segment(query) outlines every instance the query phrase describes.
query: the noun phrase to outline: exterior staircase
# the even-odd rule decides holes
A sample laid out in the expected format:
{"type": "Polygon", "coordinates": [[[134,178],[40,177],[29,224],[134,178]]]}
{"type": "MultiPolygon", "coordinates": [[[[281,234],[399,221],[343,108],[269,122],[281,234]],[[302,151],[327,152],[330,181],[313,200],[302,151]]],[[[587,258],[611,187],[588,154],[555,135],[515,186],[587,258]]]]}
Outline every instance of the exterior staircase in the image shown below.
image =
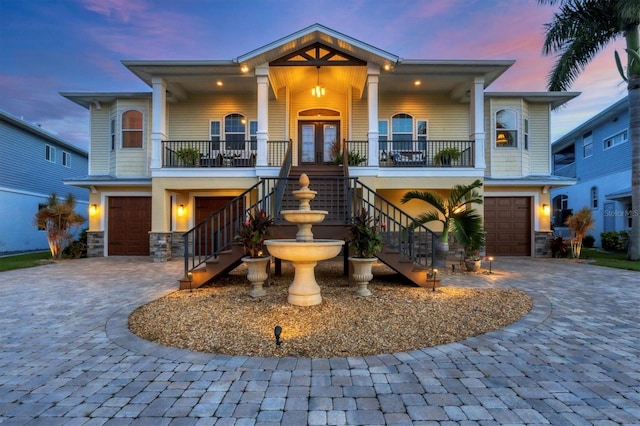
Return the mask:
{"type": "MultiPolygon", "coordinates": [[[[238,224],[242,223],[247,213],[259,208],[266,211],[275,218],[271,238],[295,238],[297,227],[286,222],[280,214],[281,210],[297,210],[300,204],[291,192],[299,188],[299,177],[303,172],[309,176],[311,189],[319,192],[311,204],[312,210],[326,210],[328,214],[323,222],[313,226],[314,238],[345,240],[351,218],[362,208],[385,225],[383,232],[385,247],[377,255],[378,259],[417,285],[424,284],[427,272],[434,262],[435,235],[397,207],[354,178],[346,177],[342,166],[322,166],[292,167],[288,176],[275,179],[264,179],[235,198],[224,208],[213,214],[195,228],[184,234],[185,242],[185,276],[179,280],[181,289],[193,289],[207,283],[239,266],[242,262],[243,253],[241,245],[233,243],[233,237],[236,233],[238,224]],[[209,248],[201,254],[203,244],[209,248]],[[233,218],[229,212],[237,212],[233,218]]],[[[343,250],[345,269],[346,274],[348,250],[343,250]]],[[[280,268],[280,261],[276,260],[276,274],[280,268]]]]}

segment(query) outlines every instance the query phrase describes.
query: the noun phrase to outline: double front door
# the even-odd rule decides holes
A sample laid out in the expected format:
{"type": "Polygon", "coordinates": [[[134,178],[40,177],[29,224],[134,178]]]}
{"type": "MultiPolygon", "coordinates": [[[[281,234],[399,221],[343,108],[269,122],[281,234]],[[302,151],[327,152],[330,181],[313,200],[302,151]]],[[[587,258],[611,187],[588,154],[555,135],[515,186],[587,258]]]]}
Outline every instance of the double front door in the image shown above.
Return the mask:
{"type": "Polygon", "coordinates": [[[340,132],[339,125],[339,121],[307,121],[305,122],[300,122],[298,128],[299,152],[299,164],[327,164],[332,162],[335,154],[332,149],[334,145],[339,143],[339,138],[340,132]]]}

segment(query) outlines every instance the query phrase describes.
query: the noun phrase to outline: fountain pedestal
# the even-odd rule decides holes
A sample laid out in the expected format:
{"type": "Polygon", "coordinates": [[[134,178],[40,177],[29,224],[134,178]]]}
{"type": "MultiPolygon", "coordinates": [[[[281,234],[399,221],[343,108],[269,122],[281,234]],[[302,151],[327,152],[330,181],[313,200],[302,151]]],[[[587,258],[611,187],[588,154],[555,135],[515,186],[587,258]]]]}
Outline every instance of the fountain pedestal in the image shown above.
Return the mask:
{"type": "Polygon", "coordinates": [[[291,261],[294,267],[294,279],[288,290],[288,303],[299,306],[310,306],[319,304],[322,300],[320,288],[315,278],[315,267],[318,261],[327,260],[337,256],[345,242],[340,240],[314,239],[311,229],[313,224],[322,222],[329,212],[311,210],[309,204],[318,192],[308,189],[309,180],[306,174],[302,174],[300,178],[301,189],[293,191],[294,196],[300,200],[300,206],[298,210],[289,210],[281,212],[285,220],[298,226],[298,232],[295,239],[266,240],[265,243],[271,255],[279,259],[291,261]]]}

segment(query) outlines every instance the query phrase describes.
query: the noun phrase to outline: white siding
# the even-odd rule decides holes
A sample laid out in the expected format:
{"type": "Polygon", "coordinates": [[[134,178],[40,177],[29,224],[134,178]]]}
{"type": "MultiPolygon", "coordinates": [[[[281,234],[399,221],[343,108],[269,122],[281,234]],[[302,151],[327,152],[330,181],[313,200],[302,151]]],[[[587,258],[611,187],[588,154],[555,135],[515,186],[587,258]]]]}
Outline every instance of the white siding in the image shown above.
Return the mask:
{"type": "Polygon", "coordinates": [[[546,104],[529,104],[529,130],[530,152],[530,174],[542,175],[550,174],[550,136],[549,131],[550,127],[549,116],[550,118],[549,106],[546,104]]]}
{"type": "Polygon", "coordinates": [[[89,173],[92,175],[105,175],[109,174],[111,136],[110,131],[110,107],[103,105],[99,110],[92,107],[90,111],[90,132],[91,136],[90,153],[90,160],[89,173]]]}

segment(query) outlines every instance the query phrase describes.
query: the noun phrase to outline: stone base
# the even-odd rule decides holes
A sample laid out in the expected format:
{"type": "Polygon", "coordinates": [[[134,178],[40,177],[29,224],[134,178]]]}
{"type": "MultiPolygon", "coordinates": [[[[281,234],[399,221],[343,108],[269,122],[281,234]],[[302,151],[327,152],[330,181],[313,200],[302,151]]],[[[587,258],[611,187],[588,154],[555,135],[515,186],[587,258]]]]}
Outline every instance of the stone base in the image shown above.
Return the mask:
{"type": "Polygon", "coordinates": [[[172,259],[171,252],[172,232],[150,232],[150,254],[154,262],[165,262],[172,259]]]}
{"type": "Polygon", "coordinates": [[[87,231],[87,257],[104,257],[104,231],[87,231]]]}

